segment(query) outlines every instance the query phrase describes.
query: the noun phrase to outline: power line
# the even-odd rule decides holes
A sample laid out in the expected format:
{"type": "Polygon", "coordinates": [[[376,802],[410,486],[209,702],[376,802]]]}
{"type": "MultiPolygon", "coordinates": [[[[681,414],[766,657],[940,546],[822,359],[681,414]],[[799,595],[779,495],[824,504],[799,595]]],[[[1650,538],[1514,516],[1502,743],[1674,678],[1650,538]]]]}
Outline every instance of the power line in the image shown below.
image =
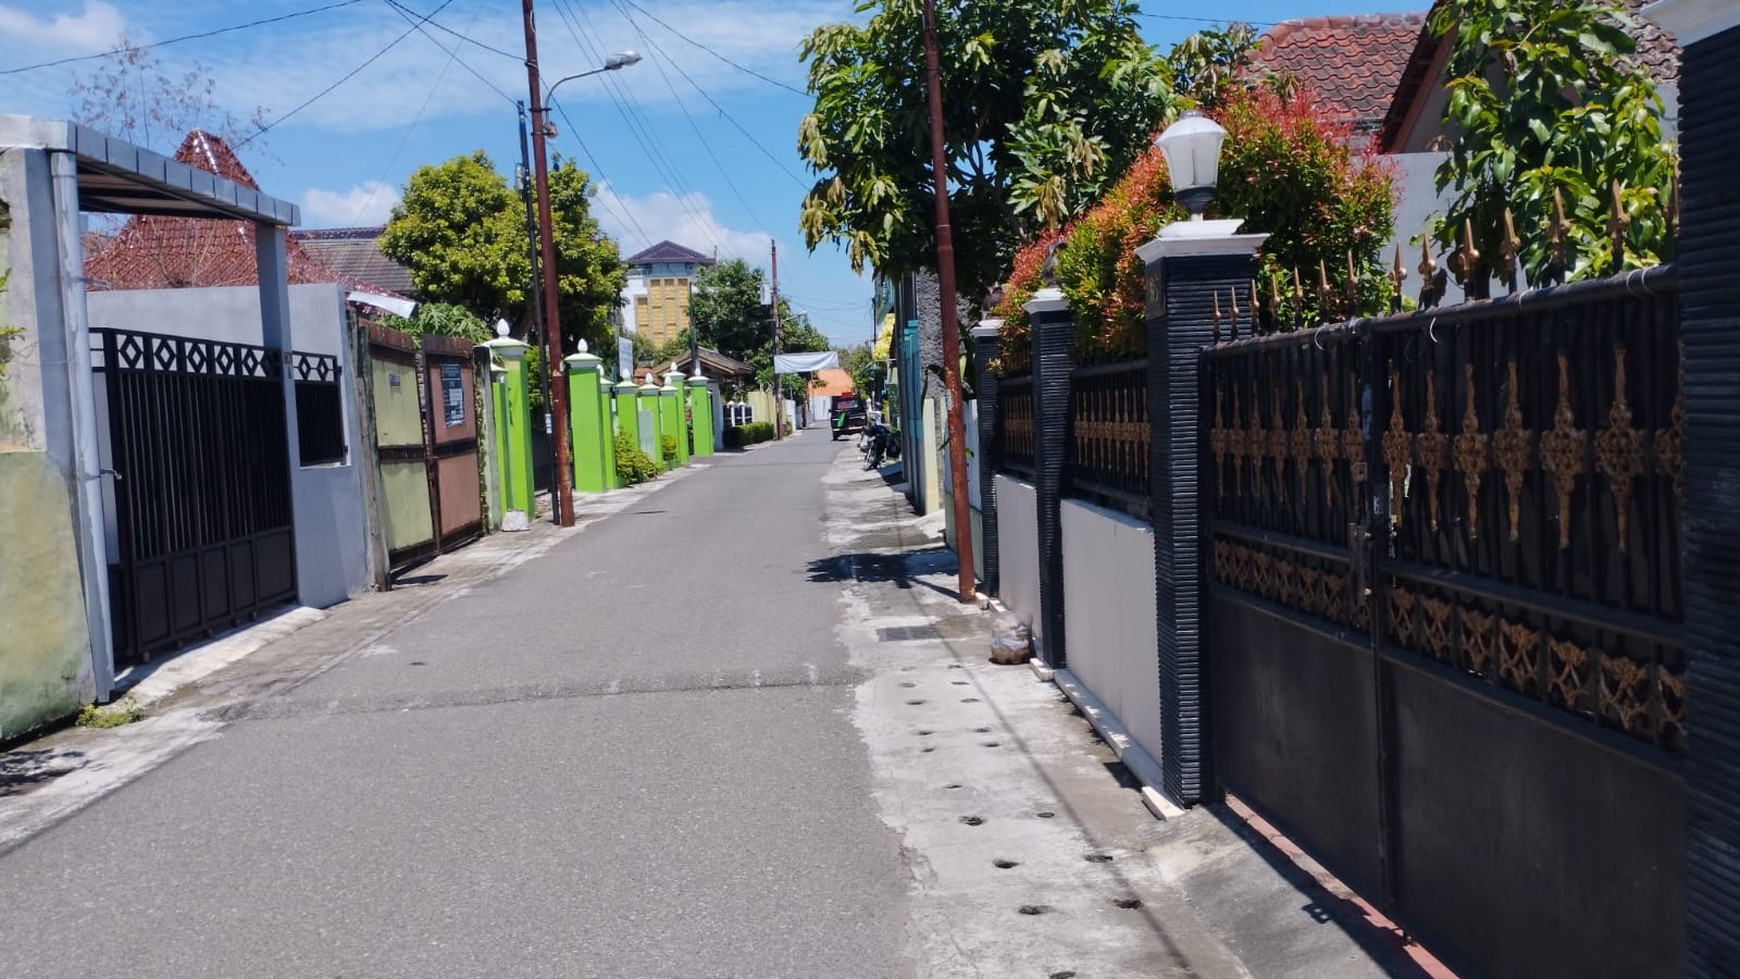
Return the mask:
{"type": "Polygon", "coordinates": [[[679,95],[660,61],[661,57],[675,66],[675,62],[646,33],[619,2],[618,9],[646,43],[654,54],[653,63],[701,145],[715,165],[728,187],[751,219],[758,225],[766,226],[745,198],[713,150],[679,95]]]}
{"type": "MultiPolygon", "coordinates": [[[[235,148],[239,149],[332,92],[387,53],[418,29],[417,25],[412,26],[380,50],[323,90],[288,112],[260,128],[235,144],[235,148]]],[[[454,0],[445,0],[428,16],[432,16],[451,4],[454,0]]]]}
{"type": "MultiPolygon", "coordinates": [[[[353,215],[352,226],[360,222],[362,215],[372,204],[387,175],[398,158],[438,92],[453,64],[458,61],[457,47],[449,51],[443,47],[431,36],[429,40],[445,51],[449,56],[413,120],[405,129],[400,141],[370,188],[369,194],[353,215]]],[[[481,5],[474,13],[470,27],[474,26],[483,11],[481,5]]],[[[394,0],[387,0],[390,6],[408,18],[404,11],[394,0]]]]}
{"type": "MultiPolygon", "coordinates": [[[[423,24],[413,20],[414,16],[422,16],[394,0],[385,0],[400,16],[412,24],[414,28],[420,32],[441,50],[449,55],[448,68],[452,63],[457,62],[470,73],[510,104],[517,105],[517,101],[505,91],[458,56],[457,47],[450,49],[443,45],[423,27],[423,24]]],[[[481,7],[474,16],[473,25],[482,12],[481,7]]],[[[441,27],[430,20],[425,21],[433,26],[441,27]]],[[[464,36],[452,31],[447,32],[463,38],[464,36]]],[[[423,106],[426,110],[428,103],[427,98],[423,106]]]]}
{"type": "Polygon", "coordinates": [[[690,38],[632,0],[622,0],[627,4],[648,17],[674,35],[736,69],[789,92],[807,97],[809,93],[777,80],[738,63],[709,47],[690,38]]]}
{"type": "MultiPolygon", "coordinates": [[[[690,205],[688,198],[693,192],[680,176],[674,160],[661,155],[658,141],[638,109],[631,111],[630,104],[615,81],[606,74],[601,83],[623,119],[625,126],[663,179],[677,190],[674,196],[679,206],[714,245],[722,249],[725,243],[713,232],[710,222],[690,205]]],[[[555,7],[576,42],[592,60],[603,61],[602,47],[594,47],[591,41],[583,37],[578,21],[585,19],[590,34],[590,20],[581,7],[577,16],[565,0],[555,0],[555,7]]]]}
{"type": "Polygon", "coordinates": [[[1211,18],[1176,15],[1158,14],[1136,11],[1133,16],[1148,19],[1213,24],[1219,25],[1241,23],[1256,27],[1263,27],[1274,26],[1274,22],[1255,21],[1238,18],[1211,18]]]}
{"type": "MultiPolygon", "coordinates": [[[[172,45],[191,40],[203,39],[252,28],[269,25],[358,4],[364,0],[341,0],[323,6],[198,33],[190,34],[134,47],[134,50],[143,51],[172,45]]],[[[22,67],[0,70],[0,75],[11,75],[45,68],[110,57],[127,49],[123,47],[89,55],[69,57],[22,67]]]]}
{"type": "MultiPolygon", "coordinates": [[[[638,234],[652,244],[650,237],[638,223],[631,210],[624,205],[619,208],[613,205],[603,195],[597,195],[596,199],[618,217],[625,219],[625,224],[632,226],[638,234]]],[[[592,165],[592,171],[598,178],[601,183],[610,184],[609,179],[603,171],[596,158],[578,136],[574,135],[575,141],[592,165]]],[[[555,103],[554,106],[568,126],[571,136],[579,131],[565,111],[565,107],[555,103]]],[[[621,197],[612,189],[612,196],[621,197]]]]}
{"type": "MultiPolygon", "coordinates": [[[[518,54],[498,48],[447,27],[433,20],[433,13],[424,22],[460,40],[485,50],[521,63],[525,61],[523,52],[518,54]]],[[[396,0],[385,0],[388,4],[401,11],[420,16],[416,11],[404,6],[396,0]]],[[[475,25],[475,17],[472,24],[475,25]]]]}

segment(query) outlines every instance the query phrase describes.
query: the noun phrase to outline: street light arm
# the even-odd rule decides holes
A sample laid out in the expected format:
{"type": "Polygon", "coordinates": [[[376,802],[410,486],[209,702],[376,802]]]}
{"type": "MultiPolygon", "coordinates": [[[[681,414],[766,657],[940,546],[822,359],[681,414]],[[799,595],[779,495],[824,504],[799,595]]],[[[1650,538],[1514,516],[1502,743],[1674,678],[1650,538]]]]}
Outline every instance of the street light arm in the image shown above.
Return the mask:
{"type": "Polygon", "coordinates": [[[603,66],[561,78],[551,85],[545,94],[542,110],[546,112],[557,88],[565,82],[623,68],[637,63],[643,58],[637,53],[631,50],[611,54],[606,60],[603,66]]]}

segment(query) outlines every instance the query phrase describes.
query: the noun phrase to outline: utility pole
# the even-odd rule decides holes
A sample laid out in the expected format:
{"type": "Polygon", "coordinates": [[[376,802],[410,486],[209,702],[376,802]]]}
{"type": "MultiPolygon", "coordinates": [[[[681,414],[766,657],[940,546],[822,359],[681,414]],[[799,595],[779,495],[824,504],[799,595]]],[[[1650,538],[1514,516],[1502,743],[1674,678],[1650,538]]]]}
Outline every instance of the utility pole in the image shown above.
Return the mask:
{"type": "MultiPolygon", "coordinates": [[[[540,304],[541,288],[541,268],[538,251],[538,236],[531,182],[531,169],[528,147],[526,104],[522,100],[519,104],[519,130],[521,157],[520,166],[520,191],[525,211],[525,222],[528,235],[528,256],[532,277],[532,301],[530,305],[534,335],[538,337],[540,344],[544,343],[544,320],[540,304]]],[[[550,371],[541,371],[541,393],[547,416],[551,411],[550,371]]],[[[551,474],[558,472],[553,438],[547,445],[551,474]]],[[[559,508],[552,507],[552,520],[559,524],[560,518],[559,508]]]]}
{"type": "Polygon", "coordinates": [[[524,27],[531,116],[534,122],[532,136],[535,189],[537,198],[541,263],[545,273],[542,278],[545,371],[548,380],[550,396],[546,403],[551,412],[555,462],[552,480],[555,520],[557,526],[570,527],[574,524],[572,486],[568,473],[571,468],[571,450],[568,420],[568,402],[565,379],[557,375],[563,364],[555,255],[546,152],[546,120],[540,87],[533,0],[523,0],[524,27]]]}
{"type": "Polygon", "coordinates": [[[777,270],[777,242],[770,240],[772,334],[773,340],[773,355],[775,359],[774,380],[774,398],[776,439],[784,439],[783,393],[781,383],[781,377],[777,369],[777,359],[781,352],[781,325],[780,321],[777,270]]]}
{"type": "Polygon", "coordinates": [[[960,342],[956,303],[956,283],[948,198],[948,180],[943,123],[939,44],[937,34],[935,0],[923,0],[925,57],[936,208],[937,270],[940,290],[941,320],[946,391],[949,401],[947,411],[947,438],[958,572],[958,601],[964,604],[977,601],[971,515],[966,466],[964,412],[960,371],[960,342]]]}

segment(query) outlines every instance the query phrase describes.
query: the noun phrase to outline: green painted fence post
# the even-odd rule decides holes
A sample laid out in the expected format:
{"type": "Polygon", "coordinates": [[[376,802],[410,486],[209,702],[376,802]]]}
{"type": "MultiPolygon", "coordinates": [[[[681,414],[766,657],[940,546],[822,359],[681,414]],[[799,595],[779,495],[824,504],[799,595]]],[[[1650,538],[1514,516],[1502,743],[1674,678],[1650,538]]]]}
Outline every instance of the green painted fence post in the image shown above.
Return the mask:
{"type": "Polygon", "coordinates": [[[622,380],[615,385],[617,420],[619,430],[624,434],[631,445],[640,446],[638,394],[638,387],[630,377],[622,380]]]}
{"type": "Polygon", "coordinates": [[[491,408],[491,443],[488,450],[495,474],[491,504],[491,527],[499,530],[506,508],[506,499],[509,492],[509,473],[507,456],[504,450],[507,425],[507,395],[509,371],[490,352],[489,393],[491,408]]]}
{"type": "Polygon", "coordinates": [[[498,436],[504,459],[504,510],[517,510],[531,518],[534,514],[535,487],[532,467],[531,428],[528,377],[524,357],[529,345],[517,340],[504,337],[485,343],[506,366],[505,421],[498,436]]]}
{"type": "Polygon", "coordinates": [[[640,419],[639,431],[641,448],[660,470],[670,468],[663,463],[660,436],[663,432],[661,387],[649,376],[648,381],[638,389],[638,408],[646,415],[640,419]]]}
{"type": "Polygon", "coordinates": [[[581,351],[564,359],[569,387],[570,428],[574,470],[574,490],[582,492],[602,492],[606,487],[603,462],[606,450],[601,438],[602,429],[599,420],[599,373],[601,361],[582,347],[581,351]]]}
{"type": "Polygon", "coordinates": [[[669,416],[665,431],[676,441],[677,453],[671,468],[686,466],[689,460],[689,445],[687,425],[687,407],[685,374],[673,368],[664,375],[665,385],[661,391],[662,396],[670,401],[669,416]]]}
{"type": "Polygon", "coordinates": [[[714,433],[712,403],[708,379],[704,375],[698,374],[688,379],[688,397],[691,428],[694,434],[694,455],[698,457],[709,456],[714,453],[713,437],[714,433]]]}
{"type": "Polygon", "coordinates": [[[616,394],[615,385],[607,380],[601,370],[599,387],[600,425],[600,435],[603,447],[602,456],[605,484],[607,488],[614,489],[621,485],[616,473],[614,439],[617,429],[615,410],[616,394]]]}

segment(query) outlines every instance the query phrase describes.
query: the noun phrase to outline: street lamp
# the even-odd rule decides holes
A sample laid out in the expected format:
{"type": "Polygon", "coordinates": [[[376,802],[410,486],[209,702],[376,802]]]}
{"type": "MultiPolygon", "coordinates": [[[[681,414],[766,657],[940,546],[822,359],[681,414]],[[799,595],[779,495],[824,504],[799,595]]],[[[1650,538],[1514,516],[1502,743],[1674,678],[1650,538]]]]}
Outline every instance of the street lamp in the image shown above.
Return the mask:
{"type": "Polygon", "coordinates": [[[1156,142],[1166,162],[1169,180],[1175,196],[1190,214],[1190,222],[1173,224],[1162,230],[1161,237],[1204,237],[1231,234],[1237,231],[1242,220],[1205,221],[1203,215],[1214,196],[1218,178],[1219,156],[1228,131],[1195,109],[1184,113],[1161,133],[1156,142]]]}
{"type": "MultiPolygon", "coordinates": [[[[533,156],[541,282],[533,281],[541,287],[545,352],[544,371],[551,390],[546,404],[551,413],[555,466],[552,475],[552,508],[557,526],[571,527],[574,523],[568,400],[565,379],[552,375],[563,367],[556,264],[545,139],[549,133],[548,107],[540,80],[532,0],[522,0],[530,106],[533,122],[533,156]]],[[[559,79],[548,91],[550,96],[566,81],[632,65],[642,59],[631,50],[610,55],[603,66],[559,79]]]]}
{"type": "Polygon", "coordinates": [[[1194,220],[1200,221],[1208,203],[1212,199],[1217,181],[1219,154],[1227,133],[1223,128],[1196,110],[1189,110],[1158,136],[1157,143],[1167,163],[1169,179],[1175,196],[1187,209],[1194,220]]]}
{"type": "Polygon", "coordinates": [[[546,105],[553,100],[556,89],[565,82],[609,71],[615,71],[642,61],[642,56],[630,49],[611,54],[607,57],[603,66],[560,78],[546,90],[544,101],[546,105]]]}

